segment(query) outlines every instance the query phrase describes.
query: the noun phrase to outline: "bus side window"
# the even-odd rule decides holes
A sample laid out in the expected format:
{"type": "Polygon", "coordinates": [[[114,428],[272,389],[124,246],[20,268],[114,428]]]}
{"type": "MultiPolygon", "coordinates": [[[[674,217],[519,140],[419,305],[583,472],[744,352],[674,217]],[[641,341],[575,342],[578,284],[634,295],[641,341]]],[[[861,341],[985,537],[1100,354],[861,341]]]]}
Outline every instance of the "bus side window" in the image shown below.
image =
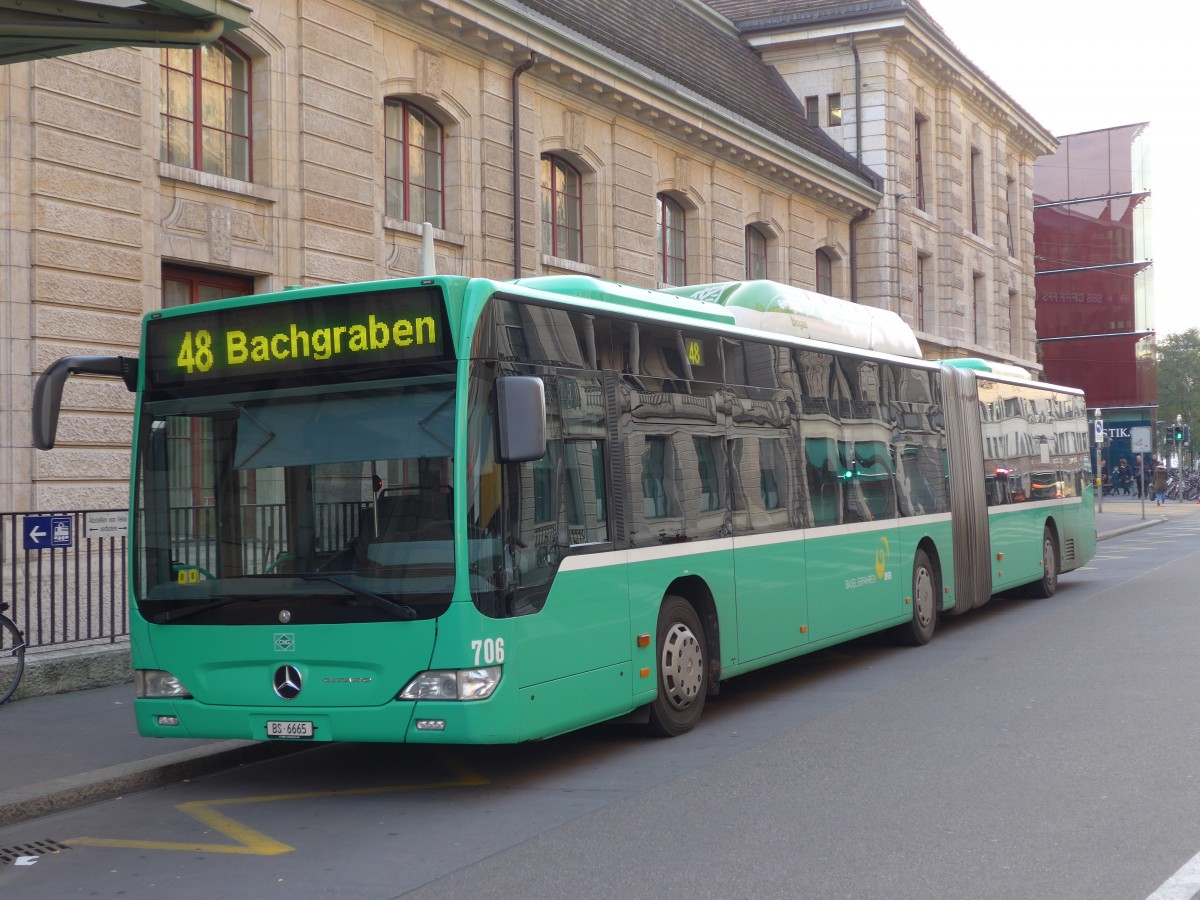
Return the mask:
{"type": "Polygon", "coordinates": [[[571,546],[604,542],[609,540],[607,511],[606,464],[603,441],[595,440],[569,440],[564,443],[564,465],[566,509],[571,546]]]}
{"type": "Polygon", "coordinates": [[[817,526],[839,524],[842,504],[841,492],[842,481],[837,471],[838,458],[835,440],[827,438],[809,438],[804,441],[805,449],[807,477],[812,506],[813,524],[817,526]]]}

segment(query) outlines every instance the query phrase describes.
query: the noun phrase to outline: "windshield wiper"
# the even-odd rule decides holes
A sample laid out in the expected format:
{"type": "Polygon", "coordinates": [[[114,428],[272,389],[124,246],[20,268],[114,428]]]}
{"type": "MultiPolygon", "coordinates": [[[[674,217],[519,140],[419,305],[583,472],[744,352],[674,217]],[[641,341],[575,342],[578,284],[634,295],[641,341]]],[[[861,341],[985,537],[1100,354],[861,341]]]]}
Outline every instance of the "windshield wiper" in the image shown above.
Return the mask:
{"type": "Polygon", "coordinates": [[[394,612],[405,620],[415,620],[418,616],[417,611],[412,607],[405,604],[398,603],[380,594],[358,587],[331,574],[302,574],[297,576],[302,580],[310,582],[326,582],[342,588],[358,596],[369,600],[381,608],[394,612]]]}

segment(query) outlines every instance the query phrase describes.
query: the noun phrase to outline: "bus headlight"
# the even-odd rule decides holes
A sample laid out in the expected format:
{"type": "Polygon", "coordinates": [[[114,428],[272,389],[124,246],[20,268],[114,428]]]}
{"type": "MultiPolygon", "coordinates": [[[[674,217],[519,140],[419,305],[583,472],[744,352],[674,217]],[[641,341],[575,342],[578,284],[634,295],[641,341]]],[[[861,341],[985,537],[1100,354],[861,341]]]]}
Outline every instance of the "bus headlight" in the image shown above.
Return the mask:
{"type": "Polygon", "coordinates": [[[487,699],[498,686],[501,676],[501,667],[493,667],[456,670],[431,670],[423,672],[414,677],[396,697],[402,700],[459,700],[463,701],[487,699]]]}
{"type": "Polygon", "coordinates": [[[140,699],[159,698],[191,699],[192,695],[177,677],[168,672],[160,670],[135,670],[134,677],[136,697],[140,699]]]}

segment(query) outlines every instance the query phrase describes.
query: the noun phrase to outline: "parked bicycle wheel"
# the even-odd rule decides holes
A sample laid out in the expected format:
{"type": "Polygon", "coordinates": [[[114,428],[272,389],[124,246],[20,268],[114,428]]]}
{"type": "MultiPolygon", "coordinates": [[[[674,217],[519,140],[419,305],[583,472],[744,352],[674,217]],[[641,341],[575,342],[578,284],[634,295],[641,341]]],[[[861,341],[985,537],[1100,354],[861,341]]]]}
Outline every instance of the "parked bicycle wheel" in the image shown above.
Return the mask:
{"type": "Polygon", "coordinates": [[[0,705],[12,697],[16,690],[23,674],[25,646],[24,638],[13,622],[2,614],[7,605],[3,603],[0,607],[0,705]]]}

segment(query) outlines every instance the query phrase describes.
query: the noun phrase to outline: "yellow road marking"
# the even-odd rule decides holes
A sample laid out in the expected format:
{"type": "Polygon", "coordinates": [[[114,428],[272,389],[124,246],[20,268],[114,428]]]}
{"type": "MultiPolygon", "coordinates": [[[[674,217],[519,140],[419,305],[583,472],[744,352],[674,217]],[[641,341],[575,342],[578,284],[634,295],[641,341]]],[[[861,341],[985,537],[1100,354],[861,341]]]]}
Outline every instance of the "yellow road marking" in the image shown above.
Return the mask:
{"type": "Polygon", "coordinates": [[[178,805],[177,809],[232,840],[233,844],[220,844],[193,842],[173,842],[81,837],[61,842],[73,846],[218,853],[242,855],[274,856],[291,852],[295,849],[239,822],[217,811],[214,807],[230,806],[296,800],[392,793],[440,788],[481,786],[488,784],[488,780],[455,758],[441,760],[457,778],[453,781],[327,791],[321,791],[190,802],[178,805]]]}

